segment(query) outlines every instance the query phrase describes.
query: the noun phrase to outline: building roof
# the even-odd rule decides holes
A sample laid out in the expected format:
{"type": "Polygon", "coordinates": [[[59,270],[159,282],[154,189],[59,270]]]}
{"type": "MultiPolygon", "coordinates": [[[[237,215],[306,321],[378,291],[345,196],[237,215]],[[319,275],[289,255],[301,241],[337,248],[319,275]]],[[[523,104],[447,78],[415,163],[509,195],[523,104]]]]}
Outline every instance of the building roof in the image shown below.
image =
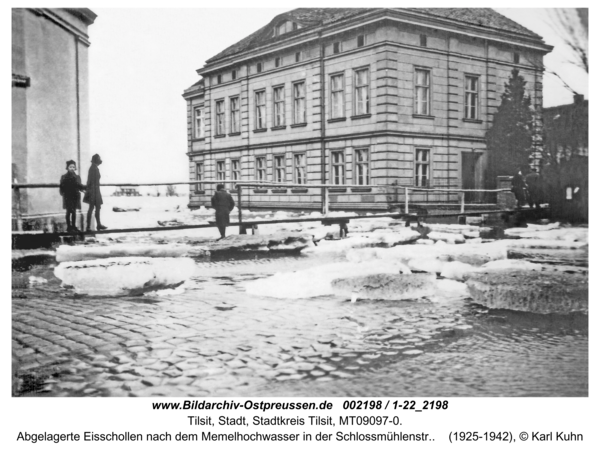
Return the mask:
{"type": "MultiPolygon", "coordinates": [[[[299,8],[276,16],[270,23],[207,60],[207,64],[245,51],[257,46],[266,44],[290,37],[294,34],[302,33],[308,29],[327,25],[353,17],[383,9],[379,8],[299,8]],[[288,20],[298,23],[302,28],[285,34],[281,36],[273,36],[273,27],[283,20],[288,20]]],[[[519,24],[490,8],[392,8],[392,10],[426,15],[469,24],[492,30],[506,31],[522,35],[529,38],[540,39],[542,38],[519,24]]]]}

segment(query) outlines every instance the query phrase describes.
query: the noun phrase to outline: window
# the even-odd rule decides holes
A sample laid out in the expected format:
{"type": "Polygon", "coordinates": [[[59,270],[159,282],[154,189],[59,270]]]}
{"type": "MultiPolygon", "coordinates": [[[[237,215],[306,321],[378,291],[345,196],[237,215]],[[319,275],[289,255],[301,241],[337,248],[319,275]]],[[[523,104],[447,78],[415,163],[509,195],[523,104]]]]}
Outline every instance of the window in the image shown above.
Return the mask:
{"type": "Polygon", "coordinates": [[[573,187],[571,186],[567,186],[566,189],[566,195],[565,199],[568,200],[573,200],[573,192],[574,194],[573,187]]]}
{"type": "Polygon", "coordinates": [[[341,49],[341,43],[339,42],[334,42],[333,45],[333,53],[336,54],[340,53],[341,49]]]}
{"type": "Polygon", "coordinates": [[[297,23],[289,21],[283,21],[281,22],[275,26],[274,32],[274,36],[280,36],[286,33],[297,30],[302,27],[297,23]]]}
{"type": "Polygon", "coordinates": [[[255,129],[262,129],[266,128],[266,98],[265,91],[260,91],[255,93],[256,116],[255,121],[255,129]]]}
{"type": "Polygon", "coordinates": [[[415,112],[419,115],[430,115],[430,70],[416,69],[415,74],[415,112]]]}
{"type": "Polygon", "coordinates": [[[273,89],[274,115],[274,127],[285,125],[285,110],[284,87],[280,86],[273,89]]]}
{"type": "Polygon", "coordinates": [[[368,69],[364,69],[356,70],[354,74],[354,87],[355,91],[354,100],[354,107],[355,115],[369,114],[369,103],[368,80],[368,69]]]}
{"type": "Polygon", "coordinates": [[[280,57],[276,57],[275,60],[275,67],[280,67],[281,65],[281,59],[280,57]]]}
{"type": "Polygon", "coordinates": [[[369,149],[357,149],[355,152],[355,167],[356,185],[369,185],[370,181],[369,172],[369,149]]]}
{"type": "Polygon", "coordinates": [[[224,180],[226,179],[225,166],[225,161],[217,161],[216,164],[216,179],[219,180],[224,180]]]}
{"type": "Polygon", "coordinates": [[[363,47],[365,44],[365,35],[359,35],[357,38],[357,47],[363,47]]]}
{"type": "MultiPolygon", "coordinates": [[[[202,181],[204,177],[203,174],[203,163],[196,163],[196,180],[198,181],[202,181]]],[[[195,188],[196,192],[202,191],[202,184],[198,183],[195,188]]]]}
{"type": "Polygon", "coordinates": [[[515,64],[519,64],[520,62],[520,56],[519,52],[514,52],[513,55],[513,61],[515,64]]]}
{"type": "Polygon", "coordinates": [[[220,100],[215,102],[216,108],[215,107],[216,115],[216,135],[225,135],[225,120],[224,101],[220,100]]]}
{"type": "Polygon", "coordinates": [[[256,67],[256,71],[257,73],[261,73],[262,71],[262,62],[258,62],[260,63],[257,63],[256,67]]]}
{"type": "Polygon", "coordinates": [[[294,117],[293,119],[295,124],[301,124],[306,123],[306,113],[305,90],[305,82],[298,82],[293,85],[294,99],[294,117]]]}
{"type": "Polygon", "coordinates": [[[284,183],[286,179],[285,168],[285,155],[275,155],[274,158],[274,182],[284,183]]]}
{"type": "Polygon", "coordinates": [[[331,153],[332,171],[331,180],[333,184],[338,185],[344,185],[345,175],[344,155],[344,151],[334,151],[331,153]]]}
{"type": "Polygon", "coordinates": [[[300,62],[302,58],[302,52],[296,52],[295,57],[295,62],[300,62]]]}
{"type": "Polygon", "coordinates": [[[240,106],[238,97],[231,97],[230,100],[230,133],[240,133],[239,122],[239,118],[240,106]]]}
{"type": "Polygon", "coordinates": [[[261,181],[267,180],[266,179],[266,158],[264,157],[257,157],[256,160],[256,169],[255,167],[256,180],[261,181]]]}
{"type": "Polygon", "coordinates": [[[235,70],[233,70],[231,74],[231,76],[232,80],[236,80],[237,78],[237,71],[235,70]]]}
{"type": "Polygon", "coordinates": [[[427,187],[429,180],[430,156],[430,149],[416,149],[415,162],[415,186],[420,187],[427,187]]]}
{"type": "Polygon", "coordinates": [[[306,154],[294,154],[294,183],[301,184],[306,184],[306,154]]]}
{"type": "Polygon", "coordinates": [[[281,35],[285,33],[286,33],[286,26],[287,22],[282,22],[277,28],[277,35],[281,35]]]}
{"type": "Polygon", "coordinates": [[[195,126],[194,134],[195,138],[205,138],[205,129],[204,112],[204,108],[195,108],[195,118],[194,122],[195,126]]]}
{"type": "Polygon", "coordinates": [[[465,93],[464,116],[465,118],[474,120],[478,118],[478,93],[479,89],[478,84],[478,77],[474,76],[465,76],[465,93]]]}
{"type": "Polygon", "coordinates": [[[343,78],[343,74],[339,74],[331,76],[331,118],[337,118],[344,117],[344,93],[343,78]]]}
{"type": "Polygon", "coordinates": [[[222,75],[220,74],[218,75],[217,76],[217,84],[221,84],[222,82],[222,75]]]}
{"type": "Polygon", "coordinates": [[[231,179],[234,180],[241,180],[240,164],[240,160],[231,160],[231,179]]]}
{"type": "Polygon", "coordinates": [[[420,46],[423,47],[427,47],[427,35],[423,34],[421,34],[420,37],[420,46]]]}

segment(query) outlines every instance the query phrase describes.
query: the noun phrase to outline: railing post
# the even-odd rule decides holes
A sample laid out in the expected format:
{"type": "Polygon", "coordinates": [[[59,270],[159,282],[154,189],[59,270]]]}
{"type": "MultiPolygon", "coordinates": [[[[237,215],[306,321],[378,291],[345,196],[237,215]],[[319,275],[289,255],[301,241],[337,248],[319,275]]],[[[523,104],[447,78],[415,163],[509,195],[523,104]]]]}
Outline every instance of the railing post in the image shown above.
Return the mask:
{"type": "Polygon", "coordinates": [[[239,183],[237,186],[238,207],[238,214],[239,230],[239,234],[242,234],[245,229],[243,226],[242,221],[242,187],[239,183]]]}
{"type": "Polygon", "coordinates": [[[328,187],[323,187],[322,211],[323,216],[324,215],[328,215],[329,209],[329,191],[328,187]]]}
{"type": "Polygon", "coordinates": [[[408,214],[409,212],[409,196],[408,187],[404,187],[405,205],[405,214],[408,214]]]}
{"type": "Polygon", "coordinates": [[[18,187],[15,187],[14,190],[16,202],[16,213],[17,231],[23,231],[23,224],[22,219],[21,204],[20,191],[18,187]]]}
{"type": "Polygon", "coordinates": [[[460,213],[464,213],[465,211],[465,192],[460,192],[460,213]]]}

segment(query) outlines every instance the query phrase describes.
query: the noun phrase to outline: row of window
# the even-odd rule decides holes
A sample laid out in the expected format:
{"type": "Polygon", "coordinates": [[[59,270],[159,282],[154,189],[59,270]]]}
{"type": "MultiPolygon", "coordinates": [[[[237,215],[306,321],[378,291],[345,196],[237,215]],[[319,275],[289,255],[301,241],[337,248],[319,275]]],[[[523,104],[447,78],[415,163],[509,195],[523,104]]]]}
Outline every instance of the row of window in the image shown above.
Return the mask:
{"type": "MultiPolygon", "coordinates": [[[[416,68],[414,80],[415,91],[414,110],[416,115],[431,116],[431,100],[432,96],[431,69],[416,68]]],[[[353,71],[353,113],[358,116],[370,114],[370,92],[369,68],[362,68],[353,71]]],[[[330,75],[330,119],[345,118],[346,94],[344,73],[330,75]]],[[[464,119],[469,120],[479,120],[479,75],[465,75],[464,84],[464,119]]],[[[304,81],[292,83],[292,125],[305,124],[307,120],[306,115],[306,85],[304,81]]],[[[273,128],[280,127],[287,125],[285,102],[285,85],[272,87],[273,128]]],[[[254,92],[255,121],[254,126],[255,131],[267,130],[267,113],[266,90],[262,89],[254,92]]],[[[239,96],[229,97],[229,133],[233,134],[240,133],[240,103],[239,96]]],[[[226,120],[225,99],[215,100],[215,136],[221,136],[226,134],[226,120]]],[[[194,115],[194,138],[205,138],[205,120],[203,107],[196,107],[194,115]]]]}
{"type": "MultiPolygon", "coordinates": [[[[415,153],[414,186],[428,187],[430,178],[430,149],[424,148],[416,148],[415,153]]],[[[368,148],[354,150],[354,185],[370,185],[370,157],[368,148]]],[[[337,185],[345,185],[346,177],[345,151],[331,151],[331,162],[330,183],[337,185]]],[[[298,153],[293,155],[293,184],[306,184],[307,180],[306,153],[298,153]]],[[[286,173],[287,165],[285,155],[273,155],[273,177],[272,182],[279,183],[286,183],[286,173]]],[[[267,182],[267,173],[266,156],[255,156],[254,176],[255,180],[267,182]]],[[[241,180],[240,159],[232,159],[230,165],[230,180],[241,180]]],[[[216,165],[216,180],[227,181],[225,160],[217,160],[216,165]]],[[[196,163],[196,181],[204,181],[204,163],[196,163]]],[[[199,183],[196,190],[202,190],[199,183]]]]}
{"type": "MultiPolygon", "coordinates": [[[[335,55],[342,52],[342,41],[337,41],[332,43],[332,51],[335,55]]],[[[362,34],[357,36],[356,41],[357,42],[356,47],[360,48],[366,45],[366,35],[362,34]]],[[[274,67],[277,68],[283,66],[283,59],[280,55],[274,58],[274,67]]],[[[294,55],[294,62],[297,63],[303,60],[303,55],[302,51],[297,51],[294,55]]],[[[255,66],[255,73],[262,73],[264,68],[263,62],[257,62],[255,66]]],[[[231,80],[236,80],[238,77],[238,71],[235,69],[231,71],[231,80]]],[[[217,85],[223,83],[223,78],[222,74],[217,74],[216,81],[217,85]]]]}
{"type": "MultiPolygon", "coordinates": [[[[332,46],[332,54],[338,54],[343,52],[343,45],[342,41],[336,41],[331,44],[332,46]]],[[[364,47],[366,44],[366,34],[361,34],[356,37],[356,48],[364,47]]],[[[421,47],[428,47],[427,34],[421,34],[419,37],[419,42],[421,47]]],[[[278,56],[274,58],[274,67],[277,68],[283,66],[283,61],[282,57],[278,56]]],[[[512,52],[513,59],[513,63],[520,64],[520,52],[512,52]]],[[[257,62],[255,66],[255,73],[263,73],[263,62],[257,62]]],[[[296,63],[300,62],[303,58],[303,54],[300,50],[294,54],[296,63]]],[[[232,70],[231,75],[231,80],[236,80],[238,76],[238,70],[232,70]]],[[[217,84],[221,84],[223,81],[222,75],[218,74],[217,77],[217,84]]],[[[289,28],[291,22],[287,22],[288,31],[292,31],[289,28]]],[[[276,30],[275,35],[279,35],[276,30]]],[[[294,22],[294,26],[298,26],[294,22]]]]}

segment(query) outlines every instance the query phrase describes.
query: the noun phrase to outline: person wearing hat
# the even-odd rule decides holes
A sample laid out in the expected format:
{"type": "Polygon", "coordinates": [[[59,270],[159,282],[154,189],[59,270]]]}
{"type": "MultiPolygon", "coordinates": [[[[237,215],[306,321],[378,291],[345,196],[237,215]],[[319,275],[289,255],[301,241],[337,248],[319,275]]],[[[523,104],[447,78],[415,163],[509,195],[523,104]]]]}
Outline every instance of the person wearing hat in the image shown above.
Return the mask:
{"type": "Polygon", "coordinates": [[[102,161],[99,155],[94,154],[91,161],[92,165],[89,167],[86,191],[83,201],[90,205],[87,214],[87,219],[86,232],[91,232],[91,224],[92,214],[95,209],[95,217],[97,230],[104,230],[108,228],[101,224],[100,215],[101,206],[103,203],[100,187],[100,173],[98,168],[102,161]]]}
{"type": "Polygon", "coordinates": [[[216,193],[213,196],[211,200],[211,206],[215,209],[216,223],[221,236],[219,240],[225,238],[226,228],[230,220],[229,215],[235,206],[235,203],[232,197],[225,189],[224,184],[218,184],[216,193]]]}
{"type": "Polygon", "coordinates": [[[61,176],[59,192],[63,198],[63,208],[66,209],[66,216],[67,232],[79,232],[76,226],[76,213],[77,209],[81,210],[81,200],[80,191],[84,191],[85,187],[81,182],[80,176],[76,174],[76,162],[70,159],[66,164],[67,173],[61,176]]]}
{"type": "Polygon", "coordinates": [[[527,186],[521,170],[519,169],[512,179],[511,191],[514,193],[516,199],[517,205],[517,209],[520,209],[524,205],[527,198],[527,186]]]}

